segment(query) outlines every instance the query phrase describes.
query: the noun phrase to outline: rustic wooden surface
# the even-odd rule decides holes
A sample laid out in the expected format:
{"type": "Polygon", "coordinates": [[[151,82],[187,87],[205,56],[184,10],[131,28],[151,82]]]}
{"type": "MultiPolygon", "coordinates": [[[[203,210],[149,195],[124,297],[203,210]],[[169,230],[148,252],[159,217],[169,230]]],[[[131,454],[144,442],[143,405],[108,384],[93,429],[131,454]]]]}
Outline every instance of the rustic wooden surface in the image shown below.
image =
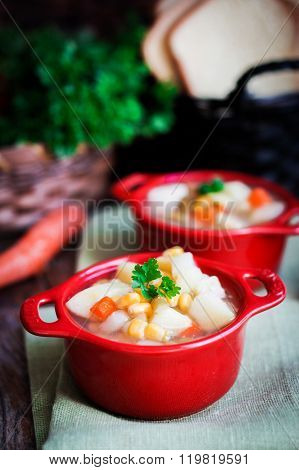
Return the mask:
{"type": "MultiPolygon", "coordinates": [[[[0,449],[35,449],[35,441],[31,408],[31,400],[23,331],[19,318],[19,312],[20,306],[24,299],[63,281],[74,272],[75,249],[61,253],[52,261],[44,272],[39,276],[5,289],[0,290],[0,449]]],[[[13,241],[11,239],[5,241],[1,240],[0,247],[0,252],[13,241]]]]}

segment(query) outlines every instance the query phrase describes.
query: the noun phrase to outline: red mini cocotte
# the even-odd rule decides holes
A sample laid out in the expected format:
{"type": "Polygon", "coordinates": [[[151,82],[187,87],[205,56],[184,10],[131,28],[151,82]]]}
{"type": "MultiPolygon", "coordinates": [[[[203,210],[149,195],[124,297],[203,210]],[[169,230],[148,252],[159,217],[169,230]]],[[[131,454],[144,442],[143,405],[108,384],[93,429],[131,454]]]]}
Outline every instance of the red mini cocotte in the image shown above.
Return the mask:
{"type": "Polygon", "coordinates": [[[267,268],[276,271],[279,267],[284,250],[287,237],[291,235],[299,235],[299,224],[290,225],[291,218],[299,215],[299,201],[287,191],[278,185],[261,178],[237,172],[217,170],[203,170],[184,173],[171,173],[159,175],[137,173],[129,176],[114,184],[112,191],[114,196],[130,205],[138,221],[137,225],[143,249],[148,250],[157,249],[164,250],[174,245],[180,245],[186,250],[203,257],[237,266],[267,268]],[[214,178],[216,176],[220,177],[224,182],[238,180],[250,186],[266,190],[279,198],[285,205],[284,211],[276,218],[260,225],[252,225],[244,228],[227,230],[215,229],[200,229],[172,223],[167,220],[152,215],[148,209],[148,201],[147,196],[150,190],[160,185],[172,183],[189,183],[193,182],[202,183],[214,178]]]}
{"type": "Polygon", "coordinates": [[[245,326],[249,318],[280,303],[285,298],[286,292],[284,284],[278,276],[268,269],[244,269],[228,266],[209,260],[205,260],[195,256],[196,263],[204,273],[217,276],[226,290],[230,295],[236,311],[236,318],[228,326],[213,334],[185,343],[157,346],[147,346],[119,342],[97,336],[82,328],[72,317],[65,304],[73,295],[103,278],[112,277],[119,265],[127,261],[143,263],[150,257],[157,257],[161,253],[140,253],[126,257],[122,257],[96,264],[76,274],[63,284],[28,299],[23,303],[21,311],[21,319],[25,328],[34,335],[60,337],[65,338],[68,361],[75,381],[88,398],[102,408],[118,414],[145,419],[162,419],[179,417],[197,412],[207,407],[219,399],[231,388],[237,377],[243,353],[245,326]],[[46,323],[39,317],[39,306],[54,302],[58,320],[52,323],[46,323]],[[256,296],[250,288],[250,279],[256,279],[263,283],[268,293],[263,297],[256,296]]]}

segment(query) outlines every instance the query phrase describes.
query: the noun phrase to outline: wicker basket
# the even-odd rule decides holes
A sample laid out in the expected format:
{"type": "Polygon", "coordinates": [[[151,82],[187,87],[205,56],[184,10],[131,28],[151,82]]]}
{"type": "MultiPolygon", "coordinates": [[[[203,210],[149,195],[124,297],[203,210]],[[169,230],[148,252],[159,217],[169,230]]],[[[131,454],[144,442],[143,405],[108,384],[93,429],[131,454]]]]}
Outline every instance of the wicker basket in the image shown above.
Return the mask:
{"type": "Polygon", "coordinates": [[[74,156],[61,160],[55,160],[42,144],[30,144],[0,149],[0,231],[16,231],[26,229],[43,216],[46,212],[61,205],[63,201],[76,199],[86,203],[90,201],[97,200],[104,195],[107,185],[110,165],[114,164],[112,151],[105,152],[105,158],[94,148],[83,145],[79,146],[74,156]]]}

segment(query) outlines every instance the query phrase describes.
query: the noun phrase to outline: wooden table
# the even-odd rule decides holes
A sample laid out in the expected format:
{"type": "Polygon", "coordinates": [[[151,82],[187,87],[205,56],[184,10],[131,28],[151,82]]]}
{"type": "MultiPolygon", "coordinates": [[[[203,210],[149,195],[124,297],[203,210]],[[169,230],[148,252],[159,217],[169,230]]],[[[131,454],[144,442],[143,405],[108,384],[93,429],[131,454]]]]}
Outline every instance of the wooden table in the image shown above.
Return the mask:
{"type": "MultiPolygon", "coordinates": [[[[0,449],[35,449],[35,441],[31,405],[30,389],[25,350],[23,329],[19,319],[19,312],[20,306],[24,299],[63,281],[73,273],[74,268],[76,249],[60,253],[49,265],[42,274],[37,277],[4,289],[0,290],[0,449]]],[[[13,241],[1,241],[0,252],[13,241]]]]}

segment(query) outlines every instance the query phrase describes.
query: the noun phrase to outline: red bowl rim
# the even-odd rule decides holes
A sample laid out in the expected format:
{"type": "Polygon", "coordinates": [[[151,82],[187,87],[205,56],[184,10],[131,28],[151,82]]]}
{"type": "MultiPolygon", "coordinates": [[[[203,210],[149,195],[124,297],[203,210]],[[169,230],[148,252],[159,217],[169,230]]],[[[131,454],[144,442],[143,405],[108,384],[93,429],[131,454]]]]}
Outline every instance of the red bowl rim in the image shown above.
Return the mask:
{"type": "MultiPolygon", "coordinates": [[[[53,289],[56,290],[58,318],[66,316],[71,325],[76,327],[78,331],[83,332],[83,336],[79,333],[77,338],[70,334],[69,340],[80,339],[86,340],[95,345],[102,346],[111,350],[126,352],[136,354],[161,354],[188,350],[199,347],[203,347],[226,337],[244,325],[244,324],[250,317],[259,312],[278,304],[285,297],[285,287],[281,280],[278,278],[282,286],[283,293],[280,300],[267,305],[263,305],[263,297],[255,297],[255,301],[261,305],[252,306],[248,303],[250,296],[250,288],[246,289],[245,279],[246,273],[251,270],[238,268],[202,258],[194,254],[194,257],[198,265],[205,270],[215,272],[215,274],[225,278],[231,286],[231,290],[238,292],[243,301],[238,310],[237,316],[232,322],[222,329],[204,337],[199,338],[189,342],[170,345],[154,346],[144,346],[136,344],[124,343],[97,336],[80,327],[80,326],[73,318],[71,313],[67,308],[65,304],[71,296],[95,282],[109,273],[114,272],[118,265],[127,261],[131,261],[142,262],[150,257],[158,257],[162,252],[148,252],[146,253],[136,253],[126,256],[122,256],[99,262],[79,272],[74,275],[64,283],[53,289]]],[[[255,277],[264,272],[271,272],[267,270],[255,269],[253,272],[255,277]]]]}
{"type": "MultiPolygon", "coordinates": [[[[247,235],[261,232],[264,229],[271,229],[279,228],[285,225],[286,216],[294,208],[299,210],[299,202],[294,196],[281,186],[271,181],[253,175],[240,172],[221,170],[195,170],[194,171],[158,174],[148,174],[148,181],[145,181],[140,188],[129,194],[124,200],[130,204],[135,209],[137,217],[140,217],[143,223],[155,226],[161,230],[165,230],[173,232],[180,235],[191,237],[199,232],[207,237],[225,237],[233,235],[247,235]],[[152,216],[144,207],[144,203],[147,199],[147,195],[149,191],[158,185],[174,182],[203,181],[214,176],[220,176],[226,181],[237,179],[250,185],[259,186],[263,187],[275,194],[286,204],[285,210],[277,217],[265,223],[251,226],[240,229],[202,229],[189,227],[177,224],[173,224],[164,219],[152,216]]],[[[121,181],[112,187],[112,194],[118,197],[116,188],[123,182],[121,181]]]]}

